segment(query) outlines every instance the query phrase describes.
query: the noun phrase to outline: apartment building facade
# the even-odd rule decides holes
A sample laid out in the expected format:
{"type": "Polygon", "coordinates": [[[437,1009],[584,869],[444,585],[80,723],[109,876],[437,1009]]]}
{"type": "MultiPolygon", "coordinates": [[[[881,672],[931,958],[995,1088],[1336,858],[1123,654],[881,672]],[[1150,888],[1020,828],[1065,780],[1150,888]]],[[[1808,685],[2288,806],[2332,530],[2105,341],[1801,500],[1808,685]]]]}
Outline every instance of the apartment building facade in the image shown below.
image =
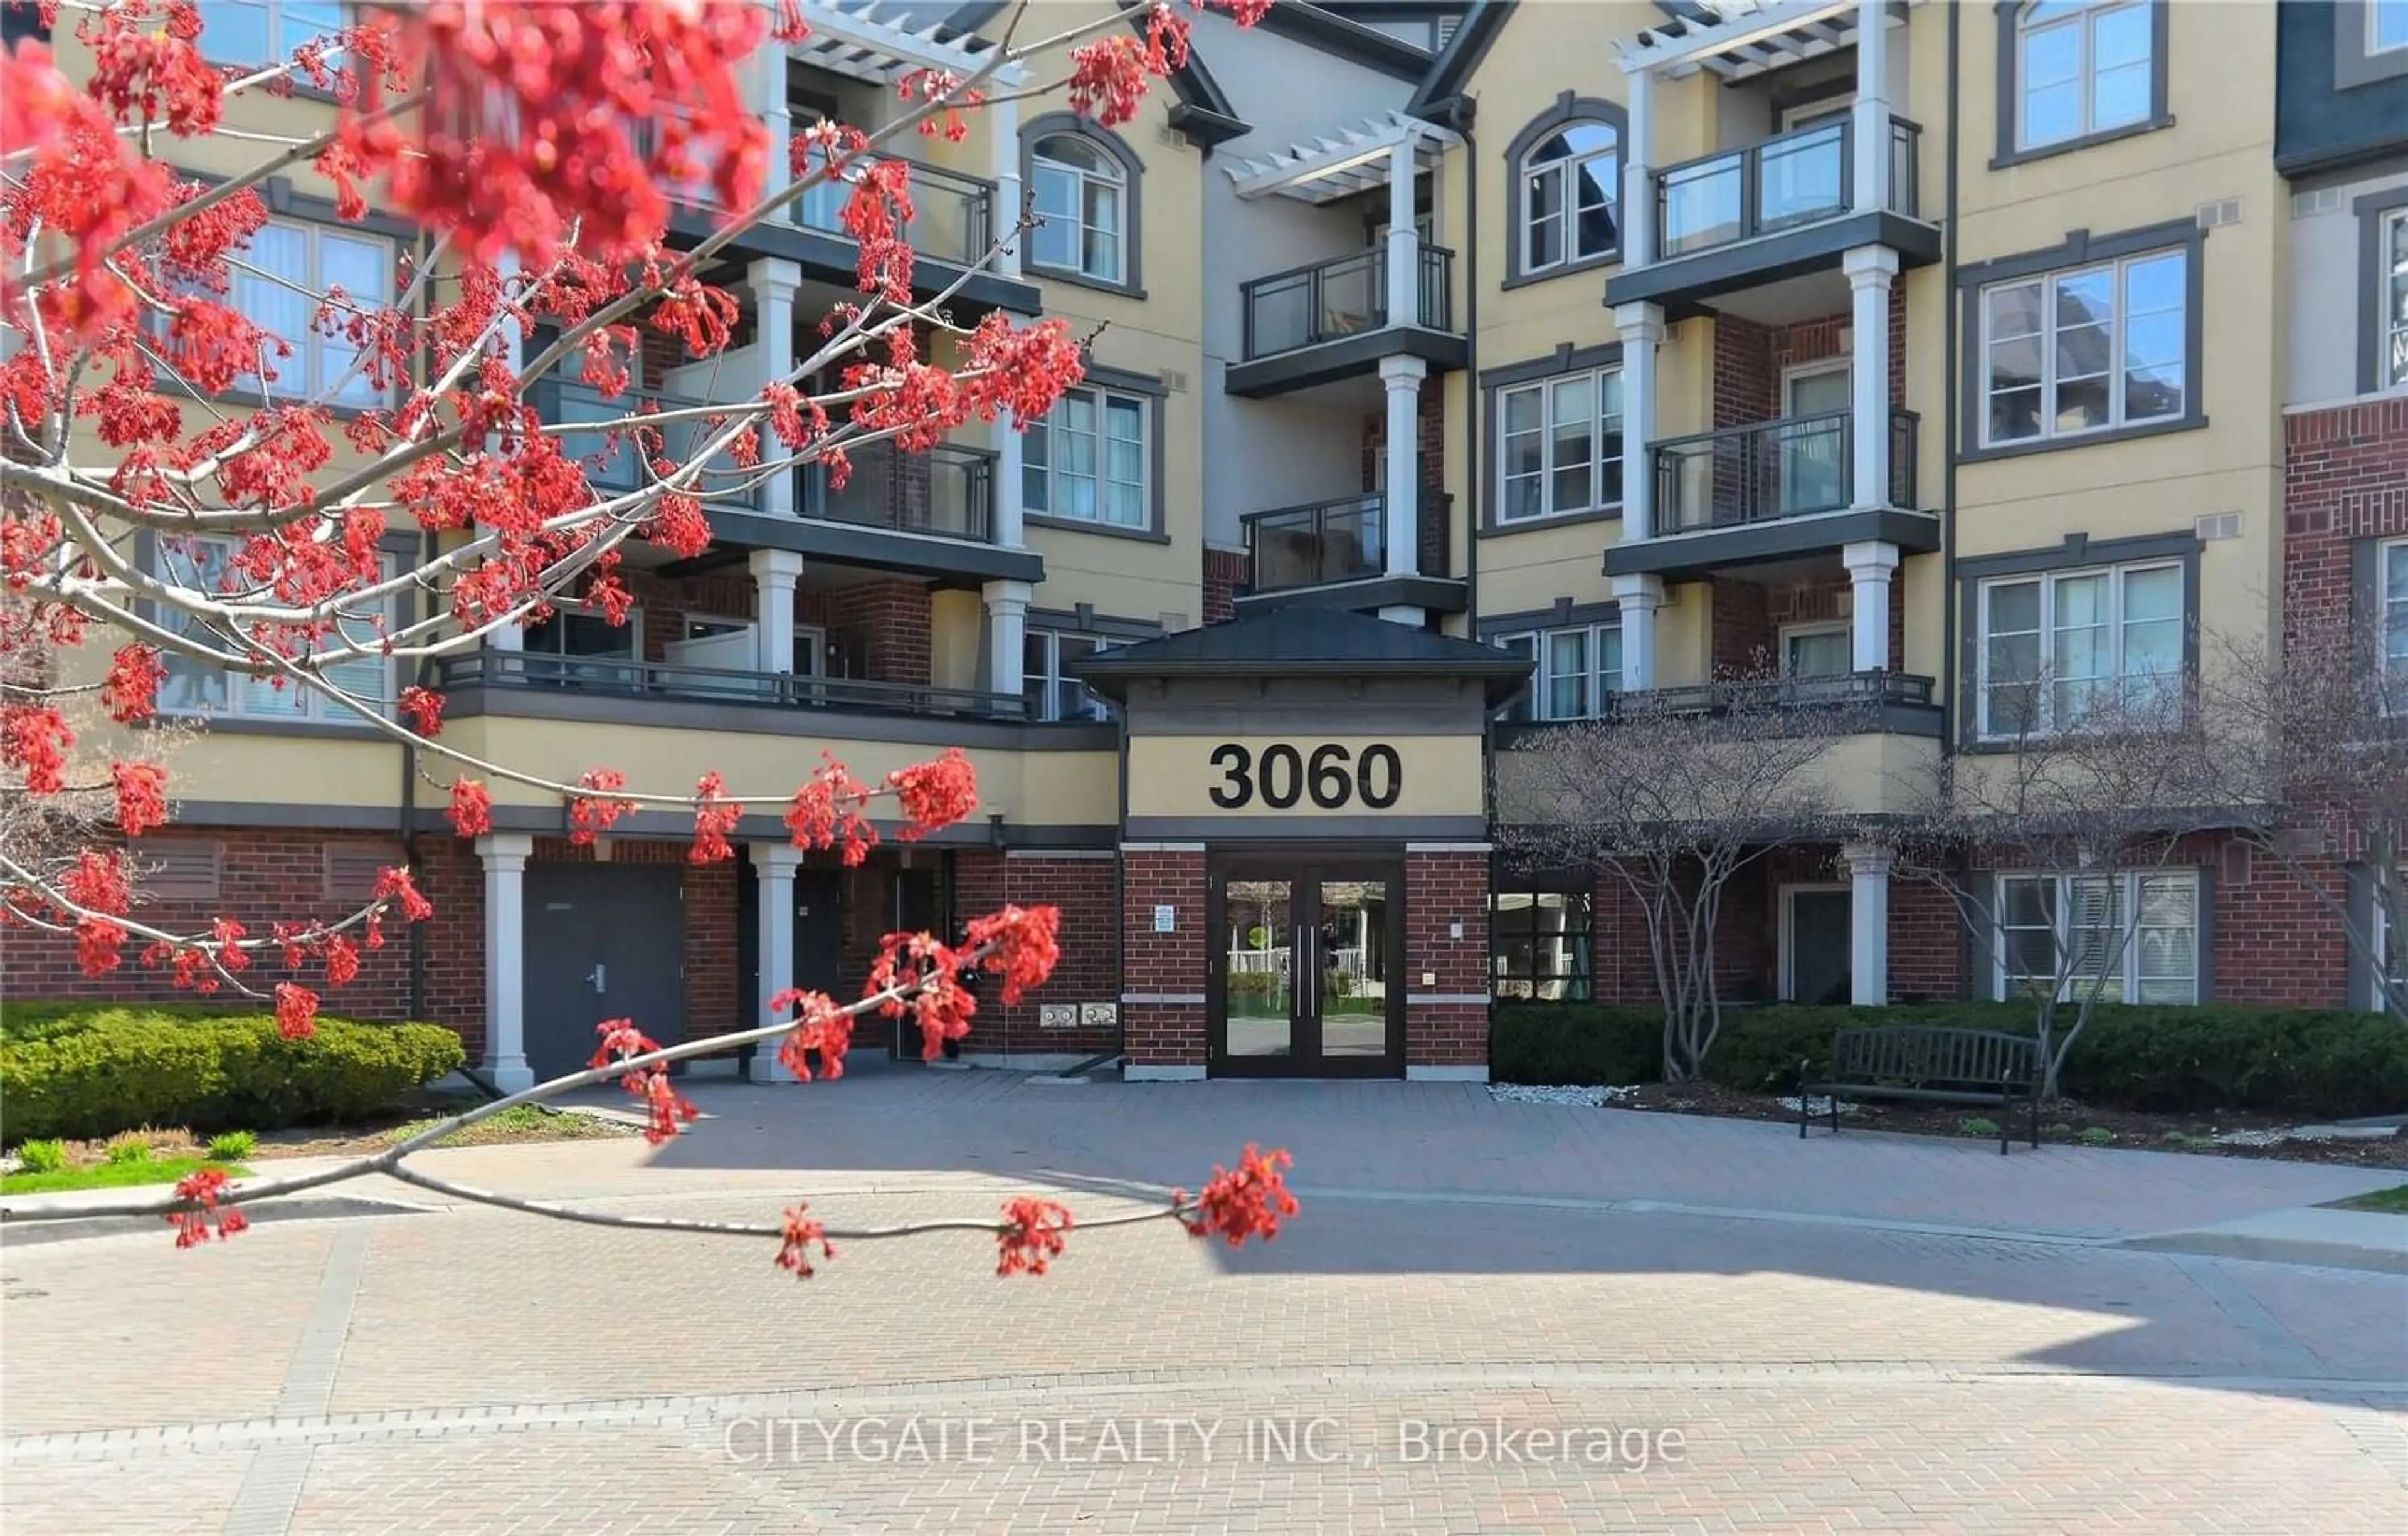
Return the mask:
{"type": "MultiPolygon", "coordinates": [[[[963,1053],[1032,1065],[1124,1054],[1129,1075],[1484,1075],[1497,1000],[1644,1001],[1655,988],[1635,918],[1592,878],[1516,867],[1497,855],[1494,775],[1515,740],[1649,690],[1696,696],[1745,671],[1871,706],[1828,767],[1870,832],[1917,769],[2006,734],[1996,668],[2045,649],[2101,682],[2194,659],[2206,621],[2269,638],[2315,603],[2408,606],[2408,187],[2401,7],[1797,0],[1567,4],[1282,3],[1254,30],[1202,17],[1189,64],[1117,131],[1008,102],[980,112],[966,141],[913,141],[922,284],[942,289],[1028,206],[1045,221],[955,292],[954,312],[1064,315],[1094,335],[1087,378],[1045,421],[968,432],[927,456],[864,454],[842,487],[813,472],[714,502],[705,556],[631,555],[639,611],[627,626],[572,609],[437,668],[450,739],[564,780],[606,764],[650,787],[716,769],[737,793],[786,793],[828,750],[867,775],[960,745],[979,766],[982,818],[853,869],[790,846],[774,817],[747,817],[735,862],[692,864],[681,818],[639,815],[578,848],[556,800],[497,789],[493,834],[459,840],[408,753],[293,697],[214,676],[178,677],[172,702],[211,727],[176,760],[181,816],[140,848],[162,917],[297,918],[360,893],[380,862],[412,862],[438,915],[329,1005],[452,1023],[505,1086],[582,1061],[595,1018],[633,1014],[663,1040],[740,1027],[783,985],[855,987],[880,935],[1020,902],[1064,908],[1063,966],[1023,1004],[985,1003],[963,1053]]],[[[1727,902],[1723,969],[1732,996],[1870,1003],[2003,995],[2018,985],[2015,930],[2064,923],[2076,894],[2049,871],[1979,871],[2000,925],[1968,934],[1947,895],[1898,878],[1874,836],[1766,860],[1727,902]]],[[[2113,900],[2142,928],[2118,989],[2143,1002],[2370,1003],[2316,893],[2213,838],[2119,882],[2113,900]]],[[[796,367],[853,281],[852,246],[824,196],[728,247],[715,277],[746,297],[738,345],[717,359],[648,350],[639,388],[666,404],[725,397],[796,367]]],[[[973,62],[1003,6],[806,4],[814,36],[760,61],[755,103],[781,135],[824,115],[875,127],[902,71],[973,62]]],[[[415,236],[389,220],[345,225],[296,178],[258,255],[312,281],[371,282],[415,236]]],[[[168,990],[137,970],[88,982],[63,949],[11,940],[10,996],[168,990]]],[[[314,6],[219,5],[267,39],[322,24],[314,6]]],[[[1112,0],[1041,0],[1027,25],[1122,10],[1112,0]]],[[[596,483],[634,472],[594,442],[596,483]]],[[[615,413],[564,386],[554,409],[615,413]]]]}

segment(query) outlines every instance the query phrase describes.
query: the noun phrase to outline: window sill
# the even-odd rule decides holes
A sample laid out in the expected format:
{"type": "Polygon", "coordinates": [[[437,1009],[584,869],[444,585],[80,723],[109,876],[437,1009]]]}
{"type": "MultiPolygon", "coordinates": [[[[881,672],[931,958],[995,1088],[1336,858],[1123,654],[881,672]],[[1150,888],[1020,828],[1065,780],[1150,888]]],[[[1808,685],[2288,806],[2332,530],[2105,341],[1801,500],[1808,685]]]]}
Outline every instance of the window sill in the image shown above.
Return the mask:
{"type": "Polygon", "coordinates": [[[1172,543],[1171,536],[1156,528],[1133,528],[1080,519],[1058,518],[1038,514],[1023,513],[1024,526],[1166,545],[1172,543]]]}
{"type": "Polygon", "coordinates": [[[2205,429],[2210,420],[2203,414],[2193,414],[2172,420],[2063,436],[1987,447],[1966,446],[1956,453],[1958,464],[2024,457],[2041,453],[2074,450],[2096,446],[2133,441],[2175,433],[2205,429]]]}
{"type": "Polygon", "coordinates": [[[383,741],[391,738],[375,726],[308,719],[281,720],[245,716],[217,715],[205,712],[177,712],[161,709],[151,722],[161,726],[197,726],[206,733],[217,734],[315,737],[333,739],[383,741]]]}
{"type": "Polygon", "coordinates": [[[1045,266],[1024,261],[1023,277],[1025,280],[1041,283],[1062,283],[1141,301],[1148,297],[1146,291],[1139,284],[1097,278],[1082,273],[1045,266]]]}
{"type": "Polygon", "coordinates": [[[1617,505],[1575,512],[1559,513],[1509,521],[1492,519],[1484,523],[1476,532],[1476,537],[1487,538],[1607,521],[1619,521],[1623,516],[1622,507],[1617,505]]]}
{"type": "Polygon", "coordinates": [[[2138,122],[2032,148],[2001,149],[1989,163],[1988,168],[1997,171],[2174,127],[2176,120],[2169,112],[2138,122]]]}
{"type": "Polygon", "coordinates": [[[1498,286],[1500,291],[1508,291],[1535,285],[1570,276],[1621,264],[1624,258],[1619,247],[1604,253],[1532,271],[1522,270],[1517,263],[1498,286]]]}

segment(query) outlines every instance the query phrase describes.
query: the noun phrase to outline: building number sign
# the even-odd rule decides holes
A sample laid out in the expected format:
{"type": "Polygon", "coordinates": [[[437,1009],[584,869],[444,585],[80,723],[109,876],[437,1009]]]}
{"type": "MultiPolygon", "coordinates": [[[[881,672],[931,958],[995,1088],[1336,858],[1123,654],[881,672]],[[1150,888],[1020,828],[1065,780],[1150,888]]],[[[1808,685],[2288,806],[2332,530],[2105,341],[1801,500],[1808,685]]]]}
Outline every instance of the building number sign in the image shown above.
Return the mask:
{"type": "Polygon", "coordinates": [[[1402,791],[1401,758],[1394,746],[1376,744],[1363,747],[1358,758],[1343,745],[1325,744],[1306,751],[1284,742],[1263,748],[1258,756],[1244,746],[1230,742],[1215,747],[1208,761],[1223,776],[1209,791],[1212,804],[1226,811],[1247,807],[1257,800],[1276,811],[1292,808],[1308,796],[1319,809],[1337,811],[1355,803],[1375,811],[1395,806],[1402,791]]]}

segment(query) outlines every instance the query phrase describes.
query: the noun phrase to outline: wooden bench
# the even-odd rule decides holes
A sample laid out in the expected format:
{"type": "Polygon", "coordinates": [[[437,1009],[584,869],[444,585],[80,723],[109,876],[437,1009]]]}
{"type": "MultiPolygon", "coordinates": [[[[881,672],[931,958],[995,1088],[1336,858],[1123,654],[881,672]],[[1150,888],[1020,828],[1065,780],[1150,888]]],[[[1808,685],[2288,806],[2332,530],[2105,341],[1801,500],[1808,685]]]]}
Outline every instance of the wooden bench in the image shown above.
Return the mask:
{"type": "Polygon", "coordinates": [[[2014,1103],[2019,1097],[2028,1108],[2030,1146],[2039,1146],[2038,1065],[2036,1044],[2031,1037],[1999,1031],[1935,1026],[1885,1026],[1836,1031],[1827,1071],[1817,1080],[1810,1059],[1799,1063],[1799,1133],[1802,1140],[1808,1131],[1810,1095],[1820,1094],[1828,1100],[1830,1130],[1840,1130],[1840,1100],[1883,1098],[1982,1104],[1997,1108],[2001,1156],[2009,1151],[2008,1123],[2014,1103]]]}

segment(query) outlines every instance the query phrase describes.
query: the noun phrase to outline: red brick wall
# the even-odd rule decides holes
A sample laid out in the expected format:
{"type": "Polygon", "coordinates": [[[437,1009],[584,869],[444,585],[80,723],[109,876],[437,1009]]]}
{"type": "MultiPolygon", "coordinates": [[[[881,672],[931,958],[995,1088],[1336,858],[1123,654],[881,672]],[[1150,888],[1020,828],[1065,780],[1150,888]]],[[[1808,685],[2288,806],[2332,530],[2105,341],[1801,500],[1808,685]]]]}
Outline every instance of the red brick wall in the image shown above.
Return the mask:
{"type": "MultiPolygon", "coordinates": [[[[1123,987],[1127,993],[1200,996],[1206,988],[1206,858],[1200,850],[1161,851],[1140,848],[1123,852],[1123,987]],[[1175,930],[1168,934],[1154,932],[1154,908],[1165,903],[1175,907],[1175,930]]],[[[1207,1047],[1205,1007],[1200,1003],[1122,1003],[1122,1017],[1129,1062],[1136,1066],[1203,1065],[1207,1047]]]]}
{"type": "Polygon", "coordinates": [[[1406,951],[1399,981],[1407,991],[1405,1052],[1408,1066],[1481,1066],[1487,1061],[1488,1003],[1417,1003],[1410,1001],[1416,993],[1487,997],[1489,884],[1487,855],[1474,852],[1409,853],[1405,862],[1406,951]],[[1452,937],[1452,924],[1463,924],[1463,937],[1452,937]]]}
{"type": "Polygon", "coordinates": [[[1928,882],[1892,877],[1889,889],[1889,995],[1894,1002],[1918,997],[1937,1001],[1959,999],[1967,994],[1964,962],[1966,937],[1959,907],[1951,894],[1928,882]]]}
{"type": "Polygon", "coordinates": [[[991,850],[963,851],[955,856],[956,907],[964,921],[1008,904],[1051,904],[1061,910],[1061,957],[1051,977],[1018,1004],[1006,1006],[991,985],[981,988],[980,1008],[962,1049],[981,1053],[1101,1053],[1119,1045],[1119,1031],[1110,1026],[1067,1030],[1039,1028],[1040,1004],[1116,1003],[1121,993],[1116,860],[1112,858],[1011,857],[991,850]]]}
{"type": "MultiPolygon", "coordinates": [[[[1716,676],[1758,675],[1777,672],[1781,666],[1780,632],[1788,625],[1843,621],[1849,617],[1847,596],[1852,585],[1845,574],[1827,580],[1791,582],[1770,586],[1749,580],[1743,574],[1713,577],[1713,661],[1716,676]]],[[[1894,572],[1889,586],[1889,646],[1893,671],[1910,671],[1905,659],[1906,594],[1902,570],[1894,572]]]]}
{"type": "MultiPolygon", "coordinates": [[[[1850,312],[1842,312],[1778,326],[1759,324],[1729,316],[1716,316],[1713,358],[1713,427],[1718,430],[1776,419],[1783,414],[1782,379],[1784,369],[1845,356],[1851,348],[1841,334],[1853,323],[1850,312]]],[[[1902,406],[1905,399],[1906,345],[1905,285],[1902,278],[1892,282],[1888,330],[1890,392],[1893,408],[1902,406]]]]}
{"type": "Polygon", "coordinates": [[[826,601],[831,644],[846,651],[846,676],[884,682],[927,684],[930,680],[931,654],[930,592],[919,582],[900,579],[867,581],[836,590],[826,601]]]}
{"type": "Polygon", "coordinates": [[[1207,546],[1202,554],[1202,622],[1207,624],[1224,621],[1235,616],[1234,598],[1238,590],[1249,583],[1251,573],[1248,554],[1242,550],[1226,549],[1207,546]]]}

